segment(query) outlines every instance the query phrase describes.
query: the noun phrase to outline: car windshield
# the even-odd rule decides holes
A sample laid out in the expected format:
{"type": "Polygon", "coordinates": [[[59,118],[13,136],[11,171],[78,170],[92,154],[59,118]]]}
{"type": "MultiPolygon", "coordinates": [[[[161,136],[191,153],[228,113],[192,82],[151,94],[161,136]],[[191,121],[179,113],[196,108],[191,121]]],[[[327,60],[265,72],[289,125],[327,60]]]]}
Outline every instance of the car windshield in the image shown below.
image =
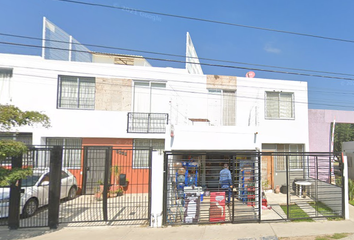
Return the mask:
{"type": "Polygon", "coordinates": [[[21,183],[22,187],[25,187],[34,186],[37,181],[39,180],[40,176],[34,175],[30,176],[29,176],[25,179],[23,179],[21,183]]]}

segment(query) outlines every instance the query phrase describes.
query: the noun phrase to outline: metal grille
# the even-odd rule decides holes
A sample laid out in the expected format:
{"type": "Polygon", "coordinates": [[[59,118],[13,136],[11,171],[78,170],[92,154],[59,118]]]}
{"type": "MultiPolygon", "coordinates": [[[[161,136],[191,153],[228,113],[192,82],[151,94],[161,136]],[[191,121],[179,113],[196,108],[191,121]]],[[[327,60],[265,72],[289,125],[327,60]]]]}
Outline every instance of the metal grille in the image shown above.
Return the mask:
{"type": "MultiPolygon", "coordinates": [[[[22,156],[22,160],[18,161],[22,168],[33,167],[33,174],[22,181],[22,193],[19,197],[21,202],[19,208],[21,216],[17,227],[38,227],[51,226],[50,219],[55,220],[58,224],[65,223],[70,225],[93,223],[97,225],[110,223],[111,225],[124,224],[148,225],[150,221],[151,198],[150,194],[151,164],[152,149],[138,149],[144,151],[148,158],[148,168],[138,169],[133,168],[133,149],[120,149],[104,146],[79,148],[74,150],[82,151],[83,163],[79,168],[68,168],[63,165],[67,159],[63,156],[74,156],[64,152],[72,149],[62,149],[60,155],[56,155],[55,162],[61,162],[63,169],[57,168],[48,168],[53,165],[51,158],[51,153],[54,148],[45,146],[41,148],[34,147],[22,156]],[[57,198],[49,202],[49,185],[53,186],[48,179],[55,175],[61,177],[57,198]],[[55,211],[55,205],[59,203],[59,215],[55,219],[49,213],[55,211]]],[[[0,192],[0,225],[11,225],[11,222],[16,221],[16,215],[11,215],[9,219],[9,187],[8,190],[0,192]]]]}
{"type": "Polygon", "coordinates": [[[290,187],[289,190],[289,210],[288,217],[289,219],[310,218],[325,218],[329,219],[334,218],[341,218],[343,214],[343,194],[341,162],[341,157],[336,158],[334,162],[334,155],[330,154],[326,154],[308,155],[306,154],[301,156],[304,166],[303,171],[291,171],[292,156],[288,156],[288,174],[289,172],[288,182],[290,187]],[[299,207],[302,211],[291,210],[299,207]]]}
{"type": "Polygon", "coordinates": [[[148,166],[143,169],[133,169],[133,155],[136,150],[128,149],[118,149],[110,147],[100,147],[84,147],[84,153],[83,180],[78,185],[78,195],[72,200],[60,205],[60,223],[68,223],[71,225],[88,222],[96,222],[96,224],[106,224],[108,221],[111,225],[122,224],[130,224],[147,225],[150,217],[150,182],[151,160],[151,153],[150,149],[141,149],[148,157],[148,166]]]}
{"type": "Polygon", "coordinates": [[[260,197],[259,174],[259,157],[256,152],[242,153],[235,152],[231,153],[220,152],[218,153],[196,153],[194,152],[190,154],[186,153],[167,153],[165,156],[166,181],[165,208],[165,224],[171,225],[182,224],[218,223],[235,222],[259,221],[260,216],[259,201],[260,197]],[[229,166],[231,178],[229,183],[220,177],[225,163],[229,166]]]}
{"type": "Polygon", "coordinates": [[[317,218],[328,219],[343,218],[344,210],[344,195],[343,190],[341,156],[328,153],[282,152],[203,152],[199,153],[193,152],[167,152],[165,156],[165,169],[164,224],[169,225],[229,222],[236,223],[255,221],[293,220],[312,221],[317,218]],[[282,175],[278,171],[277,182],[284,183],[273,187],[274,189],[266,190],[273,185],[274,178],[270,183],[266,180],[269,179],[268,173],[272,171],[274,164],[273,160],[283,158],[285,167],[282,175]],[[222,173],[220,172],[225,163],[229,165],[232,181],[232,187],[226,186],[220,181],[222,173]],[[230,193],[230,205],[226,204],[230,193]],[[261,169],[266,176],[261,176],[261,169]],[[191,200],[193,205],[190,209],[191,200]]]}
{"type": "Polygon", "coordinates": [[[79,109],[95,109],[95,78],[82,77],[66,76],[59,76],[58,101],[58,108],[79,109]]]}
{"type": "Polygon", "coordinates": [[[168,123],[168,114],[166,113],[135,113],[129,112],[128,115],[128,125],[127,132],[130,133],[165,133],[166,131],[166,126],[168,123]]]}

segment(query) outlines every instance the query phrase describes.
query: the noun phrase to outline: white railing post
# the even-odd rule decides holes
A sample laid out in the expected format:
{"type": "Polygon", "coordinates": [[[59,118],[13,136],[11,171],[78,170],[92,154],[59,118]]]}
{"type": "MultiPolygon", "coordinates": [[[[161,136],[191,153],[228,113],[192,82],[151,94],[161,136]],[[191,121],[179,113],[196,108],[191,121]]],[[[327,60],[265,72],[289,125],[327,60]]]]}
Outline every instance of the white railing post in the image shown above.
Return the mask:
{"type": "Polygon", "coordinates": [[[347,160],[347,156],[343,155],[342,159],[343,161],[343,172],[344,184],[343,188],[344,194],[344,206],[345,212],[344,217],[345,215],[345,220],[348,220],[349,218],[349,213],[348,192],[348,169],[347,160]]]}
{"type": "Polygon", "coordinates": [[[159,154],[158,151],[153,151],[152,153],[151,186],[151,227],[156,227],[154,228],[160,227],[162,226],[162,222],[163,202],[163,170],[164,172],[163,166],[164,156],[159,154]]]}

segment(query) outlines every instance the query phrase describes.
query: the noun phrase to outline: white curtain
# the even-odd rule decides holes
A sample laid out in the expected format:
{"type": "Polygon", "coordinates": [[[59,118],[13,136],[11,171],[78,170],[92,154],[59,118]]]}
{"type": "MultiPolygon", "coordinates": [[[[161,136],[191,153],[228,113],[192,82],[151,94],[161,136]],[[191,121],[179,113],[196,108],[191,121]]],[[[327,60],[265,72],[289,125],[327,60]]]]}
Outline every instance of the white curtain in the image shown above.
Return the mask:
{"type": "Polygon", "coordinates": [[[151,105],[150,109],[152,113],[167,113],[168,111],[168,105],[166,89],[166,84],[164,83],[151,83],[151,105]]]}
{"type": "Polygon", "coordinates": [[[221,126],[222,106],[221,90],[211,90],[210,88],[208,95],[208,104],[207,108],[208,114],[208,118],[211,124],[215,126],[221,126]]]}
{"type": "Polygon", "coordinates": [[[236,106],[236,102],[235,91],[225,91],[224,89],[223,94],[223,125],[226,126],[235,126],[236,122],[235,120],[236,106]]]}
{"type": "Polygon", "coordinates": [[[291,93],[280,93],[280,103],[279,112],[280,118],[293,118],[293,94],[291,93]]]}
{"type": "Polygon", "coordinates": [[[86,109],[94,109],[95,97],[95,82],[91,80],[93,79],[87,78],[80,78],[79,81],[79,108],[86,109]]]}
{"type": "Polygon", "coordinates": [[[10,81],[12,77],[12,69],[0,69],[0,101],[4,103],[8,103],[12,101],[11,90],[11,83],[10,81]]]}
{"type": "Polygon", "coordinates": [[[64,108],[77,108],[78,106],[78,87],[77,78],[75,77],[71,77],[67,76],[65,77],[60,77],[60,92],[59,107],[64,108]]]}
{"type": "Polygon", "coordinates": [[[267,92],[266,95],[266,117],[269,118],[279,118],[283,119],[294,118],[294,110],[293,97],[293,93],[271,92],[267,92]]]}
{"type": "Polygon", "coordinates": [[[134,82],[134,112],[143,112],[145,113],[150,112],[150,89],[149,82],[134,82]]]}
{"type": "Polygon", "coordinates": [[[267,118],[279,118],[279,93],[277,92],[267,92],[266,95],[266,110],[267,118]]]}
{"type": "Polygon", "coordinates": [[[60,76],[60,92],[59,107],[63,108],[80,109],[94,109],[95,105],[95,79],[93,78],[74,77],[70,76],[60,76]]]}

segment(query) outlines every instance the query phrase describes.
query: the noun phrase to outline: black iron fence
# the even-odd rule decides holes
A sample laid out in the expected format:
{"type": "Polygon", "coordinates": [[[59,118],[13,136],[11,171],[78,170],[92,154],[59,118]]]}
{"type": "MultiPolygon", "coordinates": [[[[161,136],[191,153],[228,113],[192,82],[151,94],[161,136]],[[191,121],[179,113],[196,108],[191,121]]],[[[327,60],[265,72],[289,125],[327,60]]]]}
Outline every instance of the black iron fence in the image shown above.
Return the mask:
{"type": "Polygon", "coordinates": [[[260,206],[259,202],[261,201],[260,188],[259,154],[257,152],[237,153],[198,153],[195,152],[191,153],[167,153],[165,156],[165,189],[164,222],[169,225],[198,223],[245,222],[259,221],[260,217],[260,206]],[[231,176],[228,180],[228,174],[231,176]]]}
{"type": "Polygon", "coordinates": [[[271,220],[306,220],[311,221],[315,218],[329,219],[338,218],[343,218],[344,214],[343,194],[343,176],[340,156],[330,153],[305,153],[301,152],[293,153],[248,152],[166,152],[165,157],[164,225],[215,223],[226,223],[257,222],[271,220]],[[228,168],[231,176],[230,182],[225,181],[225,173],[228,173],[228,168]]]}
{"type": "Polygon", "coordinates": [[[151,167],[151,149],[121,149],[106,146],[77,148],[45,147],[32,148],[20,158],[13,158],[11,164],[1,166],[8,169],[21,168],[31,168],[33,173],[25,179],[18,181],[10,186],[0,188],[0,225],[7,225],[13,229],[21,227],[41,227],[48,226],[55,229],[60,223],[72,224],[93,222],[107,224],[127,224],[148,225],[150,221],[151,197],[150,191],[151,167]],[[147,162],[144,168],[134,168],[134,161],[141,161],[142,155],[147,162]],[[80,159],[80,165],[76,165],[78,155],[80,159]]]}

